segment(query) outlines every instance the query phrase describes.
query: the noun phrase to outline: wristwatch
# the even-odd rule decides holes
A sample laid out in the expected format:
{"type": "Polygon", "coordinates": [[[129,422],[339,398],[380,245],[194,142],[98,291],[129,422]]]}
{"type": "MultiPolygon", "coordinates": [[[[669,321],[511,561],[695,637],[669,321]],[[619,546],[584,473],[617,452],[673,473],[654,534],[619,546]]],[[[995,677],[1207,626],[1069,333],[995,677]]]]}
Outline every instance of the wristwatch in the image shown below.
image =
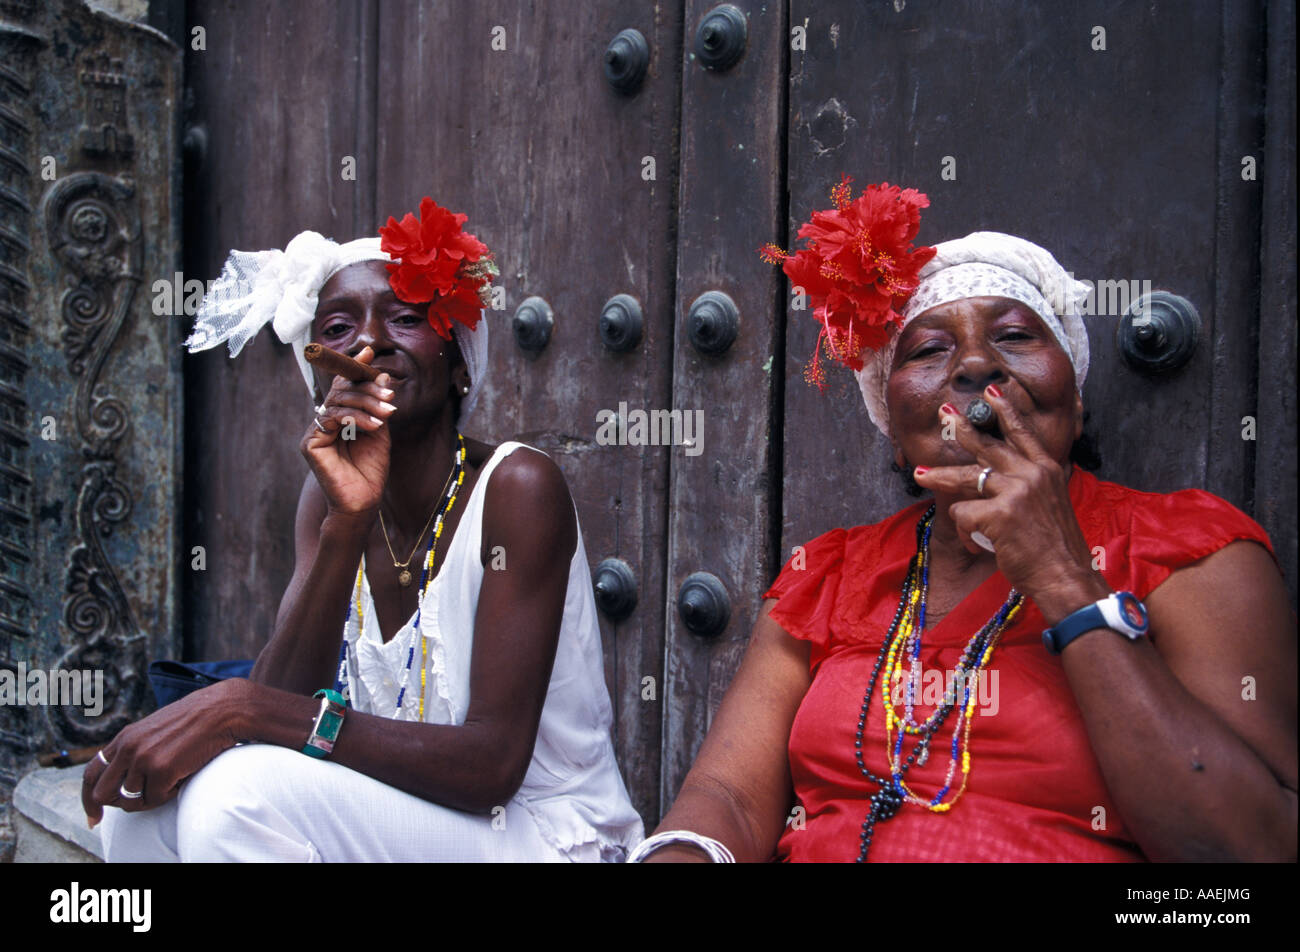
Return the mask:
{"type": "Polygon", "coordinates": [[[1130,592],[1120,591],[1074,612],[1043,632],[1043,641],[1049,651],[1058,655],[1073,640],[1086,632],[1100,628],[1109,628],[1133,640],[1146,635],[1149,625],[1148,614],[1144,605],[1130,592]]]}
{"type": "Polygon", "coordinates": [[[301,753],[317,758],[324,758],[331,753],[342,725],[347,708],[344,698],[337,692],[331,689],[321,689],[312,696],[321,699],[320,709],[311,733],[301,753]]]}

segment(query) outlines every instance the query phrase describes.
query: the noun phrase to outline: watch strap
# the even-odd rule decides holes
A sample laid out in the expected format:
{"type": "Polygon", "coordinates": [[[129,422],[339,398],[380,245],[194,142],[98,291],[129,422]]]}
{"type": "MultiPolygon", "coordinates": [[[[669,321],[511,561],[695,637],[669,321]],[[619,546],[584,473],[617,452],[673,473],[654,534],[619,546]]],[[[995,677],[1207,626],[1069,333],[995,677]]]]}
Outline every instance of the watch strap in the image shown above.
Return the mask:
{"type": "Polygon", "coordinates": [[[1051,653],[1060,654],[1068,644],[1081,635],[1095,629],[1108,627],[1106,619],[1097,603],[1092,603],[1070,614],[1056,625],[1045,630],[1042,635],[1045,646],[1051,653]]]}
{"type": "Polygon", "coordinates": [[[1120,633],[1130,640],[1136,639],[1146,634],[1148,629],[1148,619],[1145,607],[1132,593],[1122,590],[1074,612],[1043,632],[1043,642],[1050,652],[1058,654],[1072,641],[1086,632],[1101,628],[1107,628],[1120,633]]]}

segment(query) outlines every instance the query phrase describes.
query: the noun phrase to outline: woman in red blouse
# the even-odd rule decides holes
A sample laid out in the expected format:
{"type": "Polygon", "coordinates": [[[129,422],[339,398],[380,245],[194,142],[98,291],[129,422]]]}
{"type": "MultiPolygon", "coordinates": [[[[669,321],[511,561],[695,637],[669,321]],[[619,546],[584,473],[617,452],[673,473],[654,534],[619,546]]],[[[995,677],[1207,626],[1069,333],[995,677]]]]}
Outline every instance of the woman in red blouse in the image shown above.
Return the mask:
{"type": "MultiPolygon", "coordinates": [[[[897,464],[931,497],[875,525],[830,531],[798,550],[767,593],[749,648],[674,806],[634,859],[765,861],[1082,861],[1289,860],[1297,858],[1296,621],[1267,536],[1253,520],[1207,491],[1149,494],[1099,480],[1071,460],[1083,430],[1082,384],[1088,361],[1077,286],[1044,250],[1013,236],[981,233],[941,245],[911,287],[892,288],[902,327],[881,346],[861,350],[859,380],[872,418],[891,439],[897,464]],[[976,396],[990,404],[996,420],[979,430],[962,413],[976,396]]],[[[832,298],[819,312],[832,356],[844,356],[832,298]]],[[[827,232],[804,227],[830,259],[827,232]]],[[[808,271],[791,256],[785,265],[793,280],[808,271]]]]}

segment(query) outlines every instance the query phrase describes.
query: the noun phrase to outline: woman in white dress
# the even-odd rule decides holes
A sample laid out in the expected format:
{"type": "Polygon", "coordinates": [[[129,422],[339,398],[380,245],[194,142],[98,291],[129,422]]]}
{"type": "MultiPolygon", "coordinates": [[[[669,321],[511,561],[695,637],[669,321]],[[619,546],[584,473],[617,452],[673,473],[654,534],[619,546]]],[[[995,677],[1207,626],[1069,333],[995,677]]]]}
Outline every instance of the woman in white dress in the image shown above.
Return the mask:
{"type": "Polygon", "coordinates": [[[597,617],[577,516],[562,473],[546,455],[517,443],[490,446],[461,436],[460,425],[474,405],[486,366],[487,323],[479,309],[494,270],[486,247],[460,229],[463,221],[425,198],[420,218],[390,219],[381,236],[340,245],[306,232],[280,251],[233,255],[201,308],[191,350],[229,341],[233,354],[267,321],[294,351],[319,406],[300,444],[309,466],[296,517],[296,564],[271,636],[250,676],[200,690],[123,730],[87,768],[82,798],[92,827],[102,815],[108,860],[473,861],[620,861],[644,834],[615,763],[597,617]],[[383,371],[375,381],[320,374],[302,357],[313,341],[383,371]]]}

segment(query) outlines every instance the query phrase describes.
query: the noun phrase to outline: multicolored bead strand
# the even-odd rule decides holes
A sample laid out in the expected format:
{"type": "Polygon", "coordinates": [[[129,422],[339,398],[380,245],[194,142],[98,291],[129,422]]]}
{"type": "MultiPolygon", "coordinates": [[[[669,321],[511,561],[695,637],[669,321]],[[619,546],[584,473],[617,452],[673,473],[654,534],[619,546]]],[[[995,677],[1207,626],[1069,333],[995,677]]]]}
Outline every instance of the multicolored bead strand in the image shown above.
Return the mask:
{"type": "MultiPolygon", "coordinates": [[[[435,557],[437,543],[442,533],[446,516],[455,504],[460,489],[464,481],[464,464],[466,453],[463,436],[457,432],[458,448],[446,500],[437,515],[423,563],[419,586],[420,596],[412,626],[415,637],[420,639],[422,648],[421,687],[417,717],[422,722],[424,718],[424,700],[425,674],[427,667],[427,641],[420,628],[421,613],[425,595],[433,577],[432,568],[435,557]]],[[[409,649],[395,708],[395,717],[401,711],[409,682],[414,655],[414,643],[409,649]]]]}
{"type": "Polygon", "coordinates": [[[922,724],[914,719],[916,687],[920,680],[920,654],[928,592],[929,544],[935,509],[932,504],[917,524],[917,551],[905,577],[897,611],[881,646],[864,695],[855,738],[855,758],[861,774],[879,788],[870,798],[871,806],[861,828],[859,862],[866,862],[876,824],[892,818],[907,801],[939,813],[948,812],[966,790],[971,767],[970,738],[981,673],[986,669],[999,638],[1013,622],[1023,603],[1023,596],[1013,588],[997,613],[967,643],[953,675],[962,681],[962,697],[959,705],[955,690],[946,690],[942,702],[922,724]],[[928,759],[930,743],[955,707],[959,710],[950,745],[950,762],[943,786],[935,796],[927,799],[914,794],[903,779],[913,764],[923,765],[928,759]],[[891,776],[879,778],[866,767],[862,751],[872,695],[883,670],[885,681],[880,694],[886,729],[886,755],[891,776]],[[909,676],[901,715],[896,709],[896,700],[891,695],[891,686],[902,677],[905,658],[909,676]],[[951,800],[943,801],[952,786],[959,761],[962,773],[961,785],[951,800]],[[904,737],[920,737],[903,761],[904,737]]]}

